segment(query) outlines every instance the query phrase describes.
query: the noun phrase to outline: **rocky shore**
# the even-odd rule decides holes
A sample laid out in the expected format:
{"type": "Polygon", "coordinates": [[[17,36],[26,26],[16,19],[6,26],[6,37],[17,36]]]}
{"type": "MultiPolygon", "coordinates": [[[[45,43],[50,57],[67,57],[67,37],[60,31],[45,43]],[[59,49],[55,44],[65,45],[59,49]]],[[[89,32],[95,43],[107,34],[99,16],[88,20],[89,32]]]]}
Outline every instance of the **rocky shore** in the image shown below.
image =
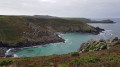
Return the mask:
{"type": "MultiPolygon", "coordinates": [[[[45,41],[41,42],[39,41],[35,42],[35,41],[28,42],[22,43],[24,42],[19,42],[15,44],[10,45],[12,44],[5,44],[1,42],[0,43],[0,57],[6,57],[4,56],[9,57],[13,57],[13,54],[7,55],[5,55],[6,51],[12,48],[16,48],[16,51],[19,51],[20,48],[29,47],[37,46],[38,45],[42,45],[40,46],[45,45],[51,43],[65,42],[65,40],[60,37],[56,36],[58,37],[56,37],[49,41],[45,41]]],[[[13,52],[15,52],[14,50],[13,52]]]]}
{"type": "Polygon", "coordinates": [[[81,45],[79,49],[78,50],[79,53],[89,52],[93,51],[97,51],[101,50],[108,49],[111,47],[109,46],[113,46],[117,44],[120,44],[120,39],[118,37],[112,36],[112,37],[106,40],[100,39],[91,39],[86,42],[82,44],[81,45]]]}
{"type": "Polygon", "coordinates": [[[60,35],[55,33],[59,32],[62,33],[79,33],[90,34],[94,34],[96,35],[105,30],[98,27],[94,27],[87,24],[83,22],[79,21],[72,20],[68,20],[60,18],[42,18],[36,17],[32,16],[34,17],[24,16],[2,16],[0,17],[5,17],[0,20],[0,28],[1,26],[0,33],[0,49],[1,53],[0,51],[1,56],[0,57],[3,57],[5,54],[6,50],[10,49],[11,48],[17,48],[30,47],[39,45],[43,45],[47,44],[52,43],[64,42],[65,40],[58,36],[60,35]]]}
{"type": "MultiPolygon", "coordinates": [[[[19,42],[15,44],[7,44],[0,42],[0,57],[6,57],[4,56],[9,57],[13,57],[13,55],[5,55],[6,51],[11,48],[18,48],[30,47],[39,45],[43,45],[47,44],[52,43],[65,42],[65,40],[58,36],[61,34],[56,33],[58,34],[54,34],[54,37],[49,40],[43,41],[33,41],[23,42],[19,42]]],[[[71,33],[69,32],[74,33],[87,33],[96,35],[105,30],[98,27],[96,27],[95,30],[85,31],[73,31],[61,32],[64,33],[71,33]]],[[[19,50],[20,49],[18,49],[18,50],[19,50]]]]}

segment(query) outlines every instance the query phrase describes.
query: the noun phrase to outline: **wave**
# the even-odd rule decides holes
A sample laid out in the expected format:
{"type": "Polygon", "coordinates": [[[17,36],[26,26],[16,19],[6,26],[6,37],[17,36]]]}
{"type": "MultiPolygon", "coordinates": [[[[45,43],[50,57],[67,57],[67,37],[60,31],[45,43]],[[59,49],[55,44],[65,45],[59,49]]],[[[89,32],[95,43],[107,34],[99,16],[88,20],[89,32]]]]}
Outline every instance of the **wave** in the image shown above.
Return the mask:
{"type": "Polygon", "coordinates": [[[5,57],[9,56],[18,57],[15,53],[25,48],[11,48],[7,50],[5,54],[5,57]]]}
{"type": "Polygon", "coordinates": [[[17,54],[14,54],[13,57],[20,57],[22,56],[18,56],[17,54]]]}
{"type": "Polygon", "coordinates": [[[65,39],[65,43],[67,43],[69,39],[65,39]]]}
{"type": "Polygon", "coordinates": [[[110,37],[113,36],[112,30],[106,30],[102,32],[98,35],[101,37],[105,39],[110,37]]]}
{"type": "Polygon", "coordinates": [[[13,48],[9,49],[8,49],[5,54],[5,56],[6,56],[10,54],[10,52],[13,48]]]}

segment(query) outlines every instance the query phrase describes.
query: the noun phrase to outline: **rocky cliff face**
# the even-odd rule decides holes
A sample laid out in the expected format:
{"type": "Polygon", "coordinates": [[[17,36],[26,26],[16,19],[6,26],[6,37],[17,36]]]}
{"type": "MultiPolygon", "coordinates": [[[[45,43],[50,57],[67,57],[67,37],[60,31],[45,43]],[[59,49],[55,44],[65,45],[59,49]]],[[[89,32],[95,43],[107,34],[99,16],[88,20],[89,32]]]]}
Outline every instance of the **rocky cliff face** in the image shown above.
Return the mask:
{"type": "Polygon", "coordinates": [[[0,53],[5,53],[6,49],[1,49],[4,48],[16,48],[29,47],[39,45],[43,45],[51,43],[64,42],[65,40],[59,37],[57,33],[56,35],[57,32],[66,33],[85,33],[94,34],[98,34],[102,31],[103,31],[105,30],[98,27],[96,27],[96,28],[80,21],[70,20],[68,20],[60,18],[43,18],[32,16],[33,17],[27,16],[0,16],[4,18],[0,18],[0,49],[1,47],[0,51],[1,51],[0,53]]]}
{"type": "Polygon", "coordinates": [[[62,42],[60,41],[64,42],[64,40],[62,38],[58,37],[59,36],[54,34],[58,32],[65,33],[85,33],[94,34],[98,34],[102,31],[103,31],[105,30],[98,27],[96,27],[96,28],[80,21],[70,20],[68,20],[60,18],[39,18],[39,17],[37,18],[33,16],[32,17],[26,16],[2,16],[5,18],[0,18],[0,42],[4,43],[2,44],[0,44],[1,47],[3,44],[7,45],[6,44],[12,45],[11,46],[15,45],[20,42],[25,43],[29,43],[31,42],[35,44],[36,43],[40,43],[40,42],[44,44],[46,41],[46,43],[50,43],[51,41],[51,43],[62,42]]]}
{"type": "Polygon", "coordinates": [[[82,53],[85,52],[93,51],[97,51],[105,49],[109,49],[109,47],[113,45],[120,44],[120,39],[118,37],[112,36],[112,37],[106,40],[100,39],[91,39],[86,42],[82,44],[81,45],[79,49],[78,48],[78,52],[82,53]]]}

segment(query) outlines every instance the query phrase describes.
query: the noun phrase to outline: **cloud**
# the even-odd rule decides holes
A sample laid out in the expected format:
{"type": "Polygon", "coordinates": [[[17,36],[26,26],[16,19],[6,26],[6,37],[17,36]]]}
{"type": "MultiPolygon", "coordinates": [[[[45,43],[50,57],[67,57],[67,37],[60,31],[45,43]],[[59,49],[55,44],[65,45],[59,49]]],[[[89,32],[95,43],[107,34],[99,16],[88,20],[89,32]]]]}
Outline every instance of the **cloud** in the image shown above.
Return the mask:
{"type": "Polygon", "coordinates": [[[44,2],[55,3],[56,3],[56,0],[40,0],[38,1],[44,2]]]}
{"type": "Polygon", "coordinates": [[[120,7],[119,9],[120,4],[120,0],[0,0],[0,14],[7,14],[11,15],[11,14],[15,15],[22,14],[28,15],[41,14],[45,14],[58,16],[75,17],[120,17],[120,7]]]}

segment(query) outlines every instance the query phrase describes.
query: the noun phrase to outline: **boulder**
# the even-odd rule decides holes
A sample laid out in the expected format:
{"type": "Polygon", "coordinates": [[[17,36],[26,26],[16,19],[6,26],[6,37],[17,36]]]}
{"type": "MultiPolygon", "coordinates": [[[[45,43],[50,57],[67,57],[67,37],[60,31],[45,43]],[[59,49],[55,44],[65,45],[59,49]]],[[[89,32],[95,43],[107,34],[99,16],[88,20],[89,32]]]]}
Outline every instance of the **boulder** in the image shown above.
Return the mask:
{"type": "Polygon", "coordinates": [[[79,53],[87,52],[92,51],[97,51],[105,49],[109,49],[109,46],[112,45],[120,44],[120,39],[118,37],[112,36],[112,37],[106,40],[100,39],[91,39],[86,42],[81,44],[80,48],[78,50],[79,53]]]}
{"type": "Polygon", "coordinates": [[[106,45],[105,40],[101,39],[91,39],[86,42],[82,44],[81,45],[81,46],[78,50],[78,52],[82,53],[83,52],[89,51],[93,51],[97,50],[95,51],[103,49],[106,45]]]}
{"type": "Polygon", "coordinates": [[[108,45],[115,45],[119,43],[120,43],[120,39],[118,37],[114,36],[113,36],[107,40],[106,39],[106,43],[108,43],[108,45]]]}

